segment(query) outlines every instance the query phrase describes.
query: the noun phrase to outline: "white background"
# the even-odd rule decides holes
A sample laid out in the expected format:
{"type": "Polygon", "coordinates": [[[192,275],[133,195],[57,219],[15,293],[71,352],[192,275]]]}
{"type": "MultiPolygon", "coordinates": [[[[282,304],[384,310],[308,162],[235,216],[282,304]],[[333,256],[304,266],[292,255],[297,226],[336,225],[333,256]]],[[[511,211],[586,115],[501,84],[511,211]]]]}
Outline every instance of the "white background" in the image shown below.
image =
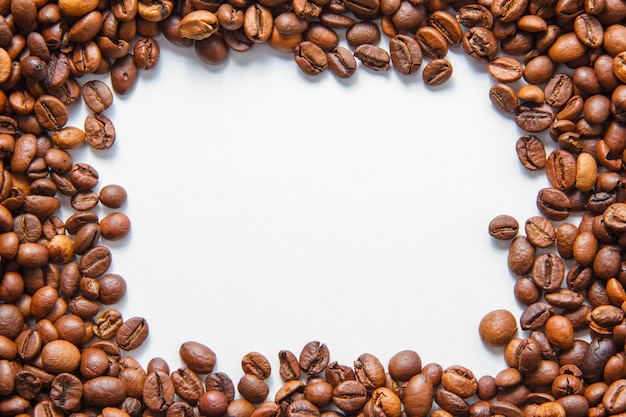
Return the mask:
{"type": "MultiPolygon", "coordinates": [[[[331,359],[349,365],[363,352],[375,354],[385,364],[399,350],[412,349],[420,353],[423,363],[437,362],[446,367],[457,363],[471,368],[478,377],[505,369],[501,348],[487,349],[478,336],[478,322],[489,311],[505,307],[520,316],[512,291],[515,279],[506,269],[507,244],[488,237],[487,224],[497,214],[512,214],[522,223],[536,213],[536,192],[547,184],[543,174],[532,174],[522,168],[515,153],[515,142],[522,133],[509,116],[498,113],[487,98],[491,81],[484,65],[469,61],[461,50],[453,49],[449,56],[454,68],[453,78],[442,87],[426,88],[419,74],[407,77],[392,71],[377,73],[361,67],[349,81],[337,79],[328,71],[315,78],[302,74],[290,57],[261,44],[246,54],[232,52],[227,62],[217,68],[200,63],[191,49],[177,49],[160,37],[162,59],[152,72],[144,72],[129,95],[115,98],[113,107],[106,112],[117,128],[117,141],[111,150],[100,152],[85,148],[73,153],[76,161],[88,161],[100,172],[100,185],[119,183],[130,194],[124,209],[132,221],[132,234],[123,242],[113,242],[114,262],[111,271],[125,276],[129,293],[118,307],[126,318],[143,315],[150,324],[150,338],[134,355],[145,365],[154,355],[167,359],[173,371],[182,365],[177,348],[189,339],[211,346],[218,358],[216,370],[227,372],[236,383],[242,373],[239,363],[245,353],[258,350],[273,362],[272,391],[279,386],[277,352],[285,348],[298,355],[306,342],[317,339],[330,347],[331,359]]],[[[86,107],[80,102],[71,123],[82,127],[86,107]]]]}

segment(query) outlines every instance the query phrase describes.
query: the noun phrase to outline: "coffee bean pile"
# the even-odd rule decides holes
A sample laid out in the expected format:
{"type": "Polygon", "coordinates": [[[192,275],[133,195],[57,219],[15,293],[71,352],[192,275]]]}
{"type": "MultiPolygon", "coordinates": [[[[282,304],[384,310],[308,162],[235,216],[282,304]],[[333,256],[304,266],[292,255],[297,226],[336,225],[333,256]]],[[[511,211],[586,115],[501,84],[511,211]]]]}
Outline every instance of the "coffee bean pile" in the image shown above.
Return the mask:
{"type": "Polygon", "coordinates": [[[469,416],[600,417],[626,414],[626,254],[626,191],[624,181],[626,151],[626,2],[620,0],[231,0],[0,0],[0,253],[2,269],[0,291],[0,416],[149,417],[328,417],[353,416],[376,417],[469,416]],[[427,86],[443,83],[452,77],[452,65],[446,59],[449,48],[462,48],[471,59],[481,62],[495,83],[487,94],[497,109],[512,114],[517,125],[527,133],[514,145],[521,164],[530,171],[544,170],[551,187],[539,190],[536,202],[540,214],[525,221],[523,236],[516,218],[500,215],[489,224],[489,233],[497,239],[511,240],[507,264],[515,278],[514,297],[526,307],[519,320],[506,310],[496,310],[483,317],[478,330],[486,344],[503,347],[507,368],[494,376],[477,376],[460,364],[444,369],[436,363],[423,364],[418,353],[407,349],[394,355],[385,367],[377,357],[366,352],[348,366],[331,360],[329,348],[316,340],[305,345],[297,356],[287,349],[278,353],[278,372],[284,384],[271,400],[267,379],[273,370],[268,358],[254,351],[242,358],[243,376],[235,384],[227,374],[214,371],[217,358],[210,348],[196,341],[182,343],[179,354],[185,366],[172,372],[164,359],[154,358],[145,368],[125,352],[138,348],[149,335],[148,323],[141,317],[125,318],[113,307],[126,294],[125,278],[110,272],[111,252],[102,242],[123,239],[130,231],[130,220],[121,211],[127,198],[123,186],[112,184],[100,187],[96,168],[73,160],[71,150],[85,144],[102,151],[114,146],[117,132],[105,112],[113,103],[114,95],[130,92],[144,70],[154,68],[159,62],[161,36],[179,47],[193,47],[202,63],[218,65],[233,51],[245,52],[261,42],[293,56],[298,68],[311,76],[329,69],[337,77],[350,78],[359,66],[375,71],[396,70],[407,77],[420,71],[427,86]],[[90,110],[83,127],[67,126],[72,104],[82,99],[90,110]],[[544,132],[559,146],[548,155],[540,132],[544,132]],[[62,203],[75,211],[64,220],[58,216],[62,203]],[[110,85],[94,79],[89,74],[110,74],[110,85]],[[94,208],[103,205],[106,215],[100,219],[94,208]],[[568,222],[576,212],[581,221],[568,222]],[[380,47],[384,35],[389,48],[380,47]],[[518,321],[525,337],[518,337],[518,321]],[[339,33],[346,35],[341,47],[339,33]]]}

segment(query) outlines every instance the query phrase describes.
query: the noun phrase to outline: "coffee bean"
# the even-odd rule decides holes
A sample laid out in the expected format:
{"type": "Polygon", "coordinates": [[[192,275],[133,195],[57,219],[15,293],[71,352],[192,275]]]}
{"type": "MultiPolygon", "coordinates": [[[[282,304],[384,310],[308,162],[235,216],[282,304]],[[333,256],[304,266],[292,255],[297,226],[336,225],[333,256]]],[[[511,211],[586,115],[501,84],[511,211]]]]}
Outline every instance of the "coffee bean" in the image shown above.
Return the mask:
{"type": "Polygon", "coordinates": [[[423,70],[422,75],[424,81],[427,85],[432,86],[441,84],[449,80],[452,76],[453,68],[449,61],[442,59],[435,59],[426,64],[423,70]]]}
{"type": "Polygon", "coordinates": [[[554,121],[556,116],[553,109],[546,104],[540,105],[533,103],[521,103],[517,110],[515,121],[518,126],[525,131],[533,133],[543,131],[549,128],[554,121]]]}
{"type": "Polygon", "coordinates": [[[394,66],[400,73],[407,75],[411,74],[417,71],[421,65],[422,61],[422,51],[417,41],[413,38],[403,35],[398,35],[390,39],[390,47],[389,45],[391,60],[394,66]]]}
{"type": "Polygon", "coordinates": [[[116,335],[116,341],[118,345],[121,348],[127,351],[135,349],[142,345],[148,336],[149,328],[145,319],[138,317],[134,317],[125,321],[119,328],[116,335]]]}
{"type": "Polygon", "coordinates": [[[501,56],[503,57],[498,57],[488,63],[487,69],[490,75],[499,82],[504,83],[510,83],[519,80],[523,74],[523,69],[520,62],[514,58],[501,56]]]}
{"type": "Polygon", "coordinates": [[[388,70],[389,68],[390,57],[388,52],[378,46],[367,44],[359,45],[355,50],[354,55],[358,59],[367,67],[375,71],[388,70]]]}
{"type": "Polygon", "coordinates": [[[429,24],[441,33],[449,44],[455,46],[461,43],[463,36],[462,28],[454,16],[447,12],[446,11],[436,10],[430,16],[429,24]]]}
{"type": "Polygon", "coordinates": [[[97,80],[91,80],[83,85],[81,93],[86,105],[93,111],[97,113],[104,111],[111,106],[113,99],[112,93],[107,85],[101,81],[97,80]]]}
{"type": "Polygon", "coordinates": [[[156,371],[148,374],[145,381],[142,394],[145,405],[152,411],[165,411],[174,402],[175,394],[174,386],[167,374],[161,371],[156,371]]]}
{"type": "Polygon", "coordinates": [[[516,92],[510,85],[502,83],[497,83],[490,88],[489,93],[489,97],[492,102],[496,107],[499,110],[506,113],[515,113],[517,109],[518,105],[518,101],[516,92]]]}
{"type": "Polygon", "coordinates": [[[346,413],[352,413],[361,409],[367,401],[367,389],[361,382],[348,380],[341,383],[334,388],[333,395],[333,402],[337,408],[346,413]]]}
{"type": "Polygon", "coordinates": [[[313,43],[308,41],[303,41],[294,50],[294,58],[297,64],[302,71],[309,75],[316,75],[325,70],[328,66],[328,61],[325,53],[320,47],[313,43]]]}
{"type": "Polygon", "coordinates": [[[329,69],[337,76],[341,78],[348,78],[353,75],[356,70],[356,66],[357,64],[353,54],[345,48],[339,46],[327,55],[327,61],[329,69]]]}
{"type": "Polygon", "coordinates": [[[271,12],[263,6],[258,4],[255,4],[248,7],[245,12],[244,19],[243,29],[247,37],[255,43],[259,43],[267,41],[272,33],[273,23],[273,18],[271,12]]]}
{"type": "Polygon", "coordinates": [[[464,35],[462,43],[464,50],[469,57],[480,62],[489,62],[495,58],[499,49],[497,40],[491,31],[483,27],[475,26],[469,29],[464,35]]]}
{"type": "Polygon", "coordinates": [[[300,378],[301,370],[300,365],[297,359],[293,353],[289,351],[285,350],[281,350],[278,354],[279,362],[279,372],[281,379],[285,382],[293,380],[297,380],[300,378]]]}
{"type": "Polygon", "coordinates": [[[132,54],[128,54],[115,60],[111,68],[111,86],[116,93],[122,95],[128,93],[132,88],[136,82],[138,74],[138,68],[132,54]]]}
{"type": "Polygon", "coordinates": [[[266,379],[270,376],[271,372],[271,366],[269,362],[266,357],[257,352],[250,352],[244,356],[241,363],[244,373],[251,374],[256,376],[261,379],[266,379]]]}
{"type": "Polygon", "coordinates": [[[514,238],[509,248],[508,263],[509,270],[514,274],[520,276],[527,274],[531,271],[535,258],[535,249],[525,236],[519,236],[514,238]]]}
{"type": "Polygon", "coordinates": [[[209,347],[197,342],[190,341],[182,344],[179,350],[179,353],[182,360],[190,369],[199,374],[206,374],[211,373],[215,365],[216,359],[215,353],[209,347]]]}
{"type": "Polygon", "coordinates": [[[544,326],[548,319],[555,314],[554,308],[548,302],[537,302],[526,307],[520,318],[520,325],[523,330],[535,330],[544,326]]]}
{"type": "Polygon", "coordinates": [[[476,27],[482,27],[488,29],[492,28],[494,21],[493,15],[490,10],[479,4],[468,4],[459,9],[456,16],[457,21],[462,25],[469,28],[476,27]]]}
{"type": "Polygon", "coordinates": [[[516,151],[519,159],[523,166],[528,170],[535,171],[544,167],[546,163],[546,154],[545,149],[541,141],[535,135],[527,135],[520,137],[516,143],[516,151]]]}
{"type": "Polygon", "coordinates": [[[517,234],[519,229],[519,225],[517,221],[514,217],[507,215],[500,215],[491,220],[489,224],[489,234],[497,239],[505,240],[509,240],[514,238],[517,234]]]}

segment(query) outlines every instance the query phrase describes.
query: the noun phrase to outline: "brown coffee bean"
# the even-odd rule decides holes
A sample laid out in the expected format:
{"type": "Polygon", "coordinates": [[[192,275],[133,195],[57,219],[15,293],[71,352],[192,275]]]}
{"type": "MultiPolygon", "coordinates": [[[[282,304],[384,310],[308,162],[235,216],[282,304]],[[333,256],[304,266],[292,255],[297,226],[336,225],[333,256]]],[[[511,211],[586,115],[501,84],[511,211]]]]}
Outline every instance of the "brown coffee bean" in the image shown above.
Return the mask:
{"type": "Polygon", "coordinates": [[[526,135],[521,137],[520,137],[516,143],[516,149],[519,160],[526,169],[533,171],[543,168],[546,163],[546,154],[545,149],[541,141],[535,135],[526,135]]]}
{"type": "Polygon", "coordinates": [[[128,351],[135,349],[142,345],[148,336],[149,330],[147,321],[143,318],[138,317],[134,317],[125,321],[119,328],[116,335],[116,342],[121,349],[128,351]]]}
{"type": "Polygon", "coordinates": [[[83,395],[83,385],[79,378],[72,374],[68,373],[61,373],[56,376],[52,382],[50,390],[50,398],[54,405],[64,411],[74,410],[79,405],[83,395]]]}
{"type": "Polygon", "coordinates": [[[567,103],[573,94],[573,83],[571,78],[567,75],[562,73],[558,73],[553,76],[546,84],[544,91],[547,104],[554,107],[560,107],[567,103]]]}
{"type": "Polygon", "coordinates": [[[243,398],[254,404],[259,404],[265,401],[269,393],[269,387],[263,380],[251,374],[245,374],[240,380],[237,385],[237,389],[243,398]]]}
{"type": "Polygon", "coordinates": [[[97,246],[90,249],[81,256],[79,263],[79,268],[82,274],[88,277],[97,277],[105,273],[110,268],[112,256],[109,249],[102,246],[97,246]]]}
{"type": "Polygon", "coordinates": [[[464,26],[470,28],[478,26],[489,29],[493,26],[494,20],[493,15],[490,10],[479,4],[467,4],[460,8],[457,12],[456,18],[459,23],[464,26]]]}
{"type": "Polygon", "coordinates": [[[515,117],[515,121],[518,126],[524,130],[531,133],[538,132],[548,129],[554,121],[556,116],[554,110],[546,104],[540,105],[533,103],[521,103],[518,109],[515,117]]]}
{"type": "Polygon", "coordinates": [[[243,357],[241,363],[242,368],[245,373],[254,375],[261,379],[266,379],[270,376],[271,372],[271,366],[269,362],[266,357],[261,354],[257,352],[250,352],[243,357]]]}
{"type": "Polygon", "coordinates": [[[487,69],[490,75],[499,82],[504,83],[510,83],[519,80],[523,74],[523,68],[520,62],[514,58],[501,56],[503,57],[498,57],[488,63],[487,69]]]}
{"type": "Polygon", "coordinates": [[[429,24],[441,33],[450,45],[458,45],[462,42],[463,34],[462,29],[458,21],[449,13],[445,11],[437,10],[430,15],[429,24]]]}
{"type": "Polygon", "coordinates": [[[211,373],[216,362],[216,355],[209,347],[197,342],[189,341],[182,344],[179,350],[180,357],[185,364],[193,371],[200,374],[206,374],[211,373]]]}
{"type": "Polygon", "coordinates": [[[544,188],[539,191],[537,198],[537,207],[544,216],[551,220],[558,221],[565,220],[569,215],[571,208],[571,203],[567,195],[562,191],[555,188],[544,188]]]}
{"type": "Polygon", "coordinates": [[[507,113],[515,113],[517,109],[518,105],[518,101],[516,92],[510,85],[502,83],[497,83],[490,88],[489,93],[489,97],[492,102],[498,110],[507,113]]]}
{"type": "Polygon", "coordinates": [[[569,32],[559,36],[554,43],[548,50],[548,55],[553,62],[558,63],[573,61],[581,57],[585,52],[587,47],[580,41],[574,32],[569,32]]]}
{"type": "Polygon", "coordinates": [[[67,123],[68,117],[68,112],[65,104],[55,97],[50,95],[45,95],[38,98],[34,105],[33,112],[34,110],[37,120],[42,127],[48,130],[57,130],[63,127],[67,123]]]}
{"type": "Polygon", "coordinates": [[[346,33],[346,39],[349,45],[354,48],[364,44],[369,44],[376,45],[380,40],[380,31],[377,25],[371,22],[358,22],[351,26],[346,33]]]}
{"type": "Polygon", "coordinates": [[[328,62],[327,57],[323,50],[320,47],[313,43],[308,41],[303,41],[294,50],[294,59],[299,68],[308,75],[316,75],[325,70],[328,66],[328,62]]]}
{"type": "Polygon", "coordinates": [[[427,63],[422,72],[422,77],[426,85],[432,86],[441,84],[449,80],[452,76],[453,68],[449,61],[442,59],[435,59],[427,63]]]}
{"type": "Polygon", "coordinates": [[[553,244],[556,238],[556,230],[551,222],[543,217],[539,216],[533,216],[526,221],[525,226],[526,235],[531,244],[540,248],[544,248],[553,244]]]}
{"type": "Polygon", "coordinates": [[[208,374],[205,380],[206,391],[217,390],[225,394],[228,400],[231,401],[234,399],[235,392],[235,388],[233,383],[231,379],[225,373],[221,372],[208,374]]]}
{"type": "Polygon", "coordinates": [[[462,43],[464,50],[469,57],[480,62],[489,62],[495,58],[499,49],[497,40],[491,31],[483,27],[476,26],[469,29],[464,35],[462,43]]]}
{"type": "Polygon", "coordinates": [[[128,93],[132,88],[136,82],[138,74],[138,69],[132,54],[128,54],[115,60],[111,68],[111,86],[116,93],[122,95],[128,93]]]}
{"type": "MultiPolygon", "coordinates": [[[[41,353],[41,360],[43,369],[54,374],[59,374],[65,372],[72,372],[79,366],[81,354],[78,348],[70,342],[63,340],[54,340],[43,346],[41,353]]],[[[87,393],[87,388],[84,388],[84,397],[87,402],[88,399],[87,393]]]]}
{"type": "Polygon", "coordinates": [[[385,372],[382,363],[372,354],[365,353],[365,354],[360,355],[354,363],[354,368],[357,379],[359,381],[368,389],[374,389],[385,385],[385,372]]]}
{"type": "Polygon", "coordinates": [[[345,48],[339,46],[327,55],[327,61],[329,69],[337,76],[341,78],[348,78],[353,75],[356,70],[356,60],[351,52],[345,48]]]}
{"type": "Polygon", "coordinates": [[[442,59],[448,54],[448,44],[444,36],[436,28],[429,26],[424,26],[419,29],[415,36],[424,54],[429,57],[435,59],[442,59]]]}
{"type": "Polygon", "coordinates": [[[91,80],[83,85],[82,90],[82,96],[87,106],[93,111],[97,113],[104,111],[111,106],[113,99],[112,93],[107,85],[101,81],[97,80],[91,80]]]}
{"type": "Polygon", "coordinates": [[[273,18],[271,12],[263,6],[258,4],[255,4],[248,7],[245,12],[244,19],[243,29],[247,37],[252,41],[256,43],[261,43],[267,41],[271,35],[273,27],[273,18]]]}
{"type": "Polygon", "coordinates": [[[422,61],[422,52],[418,43],[414,38],[403,35],[397,35],[390,39],[389,49],[392,63],[399,72],[405,75],[411,74],[417,71],[421,65],[422,61]]]}
{"type": "Polygon", "coordinates": [[[545,325],[549,317],[553,316],[555,312],[554,308],[549,303],[543,302],[538,302],[530,305],[525,309],[520,318],[520,325],[523,330],[535,330],[540,328],[545,325]]]}
{"type": "Polygon", "coordinates": [[[495,346],[501,346],[509,342],[513,338],[517,331],[516,319],[509,311],[500,309],[502,310],[495,310],[484,316],[479,325],[479,334],[485,343],[495,346]]]}
{"type": "Polygon", "coordinates": [[[517,234],[519,229],[519,225],[517,221],[514,217],[507,215],[500,215],[493,218],[489,224],[489,234],[493,237],[497,239],[504,240],[510,240],[514,238],[517,234]]]}
{"type": "Polygon", "coordinates": [[[546,174],[552,186],[558,189],[565,191],[570,189],[575,185],[577,172],[576,171],[577,166],[575,157],[570,152],[563,150],[554,150],[548,157],[546,164],[546,174]]]}
{"type": "Polygon", "coordinates": [[[297,359],[293,353],[289,351],[285,350],[281,350],[278,354],[279,362],[279,373],[282,380],[286,382],[299,379],[301,374],[301,370],[300,365],[297,359]]]}
{"type": "Polygon", "coordinates": [[[384,70],[388,70],[389,68],[390,57],[388,52],[378,46],[367,44],[359,45],[355,50],[354,55],[358,59],[367,67],[375,71],[384,70]]]}
{"type": "Polygon", "coordinates": [[[302,370],[309,375],[313,375],[324,371],[329,362],[330,355],[327,346],[317,341],[311,341],[305,345],[300,354],[299,363],[302,370]]]}
{"type": "Polygon", "coordinates": [[[142,394],[144,402],[147,408],[153,411],[165,411],[174,402],[175,394],[174,386],[166,372],[158,371],[148,373],[144,385],[142,394]]]}
{"type": "Polygon", "coordinates": [[[361,382],[348,380],[336,386],[333,392],[333,402],[337,408],[346,413],[353,413],[361,410],[367,401],[367,389],[361,382]]]}
{"type": "Polygon", "coordinates": [[[508,267],[511,272],[516,275],[521,276],[529,273],[532,269],[535,258],[535,249],[525,236],[519,236],[514,238],[509,248],[508,261],[508,267]]]}

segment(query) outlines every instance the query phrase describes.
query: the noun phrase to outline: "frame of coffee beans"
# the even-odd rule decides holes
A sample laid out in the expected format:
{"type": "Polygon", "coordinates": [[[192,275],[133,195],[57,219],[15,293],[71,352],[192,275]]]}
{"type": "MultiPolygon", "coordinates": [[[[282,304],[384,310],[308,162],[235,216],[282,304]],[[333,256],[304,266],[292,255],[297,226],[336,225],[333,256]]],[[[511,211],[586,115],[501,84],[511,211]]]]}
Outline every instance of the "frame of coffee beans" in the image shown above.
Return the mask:
{"type": "Polygon", "coordinates": [[[562,417],[625,415],[626,411],[626,289],[626,199],[624,179],[626,156],[626,4],[623,0],[243,0],[0,0],[0,262],[0,416],[149,417],[343,417],[507,416],[562,417]],[[125,318],[112,307],[126,295],[126,279],[109,271],[113,256],[103,241],[120,241],[130,233],[131,221],[121,210],[127,197],[124,187],[114,184],[100,186],[96,167],[72,159],[71,150],[85,145],[104,152],[117,140],[113,122],[103,113],[113,104],[114,96],[130,93],[141,74],[159,63],[159,34],[178,47],[193,47],[202,64],[220,65],[232,51],[244,52],[261,42],[292,56],[299,70],[314,76],[328,70],[341,79],[351,77],[359,67],[408,75],[421,71],[424,84],[434,86],[451,79],[453,68],[446,58],[449,48],[460,48],[495,80],[487,94],[498,110],[512,114],[517,126],[527,132],[514,143],[521,166],[531,171],[544,170],[550,186],[537,191],[537,214],[521,223],[510,215],[497,215],[486,228],[492,237],[510,242],[507,267],[515,277],[514,296],[525,308],[519,319],[506,310],[491,311],[478,323],[479,334],[488,346],[502,346],[506,368],[497,374],[478,377],[463,365],[423,364],[417,351],[404,350],[392,356],[385,366],[374,354],[364,353],[348,366],[331,359],[329,347],[317,340],[305,344],[299,352],[278,351],[278,373],[284,383],[270,399],[271,362],[262,353],[250,352],[241,359],[244,375],[235,382],[224,372],[215,372],[216,354],[202,341],[183,341],[178,352],[185,366],[172,371],[165,359],[155,358],[144,368],[129,352],[141,346],[150,333],[147,321],[140,317],[125,318]],[[68,125],[72,103],[82,99],[91,111],[81,128],[68,125]],[[538,132],[545,132],[559,147],[548,154],[538,132]],[[101,80],[81,81],[87,74],[109,74],[111,88],[101,80]],[[93,210],[99,203],[113,211],[101,219],[93,210]],[[338,30],[345,30],[347,47],[339,46],[338,30]],[[75,211],[61,219],[62,201],[75,211]],[[582,219],[575,224],[568,221],[575,212],[582,219]],[[379,47],[382,38],[389,48],[379,47]]]}

